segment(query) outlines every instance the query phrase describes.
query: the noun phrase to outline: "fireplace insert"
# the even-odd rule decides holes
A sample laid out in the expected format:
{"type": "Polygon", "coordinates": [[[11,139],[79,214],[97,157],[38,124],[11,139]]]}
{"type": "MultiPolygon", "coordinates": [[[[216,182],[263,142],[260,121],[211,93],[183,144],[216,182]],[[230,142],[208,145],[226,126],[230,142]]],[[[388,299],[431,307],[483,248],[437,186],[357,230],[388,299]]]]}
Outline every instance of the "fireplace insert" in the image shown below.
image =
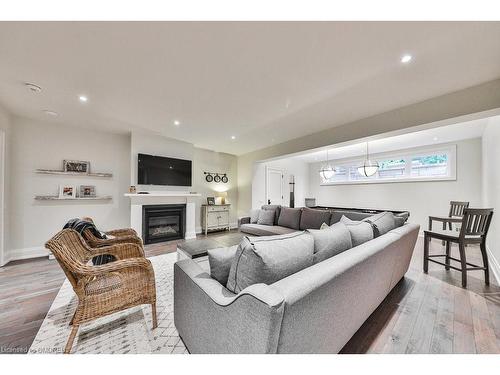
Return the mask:
{"type": "Polygon", "coordinates": [[[182,204],[176,205],[149,205],[143,206],[143,240],[145,244],[155,243],[168,241],[176,239],[183,239],[185,231],[185,216],[186,206],[182,204]]]}

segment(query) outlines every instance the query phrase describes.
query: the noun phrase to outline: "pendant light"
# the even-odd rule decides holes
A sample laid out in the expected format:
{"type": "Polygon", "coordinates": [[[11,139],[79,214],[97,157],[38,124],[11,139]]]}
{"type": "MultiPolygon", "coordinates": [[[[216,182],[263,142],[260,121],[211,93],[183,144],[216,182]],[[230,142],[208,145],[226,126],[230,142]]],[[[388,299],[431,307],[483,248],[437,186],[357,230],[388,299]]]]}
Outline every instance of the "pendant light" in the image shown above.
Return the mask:
{"type": "Polygon", "coordinates": [[[367,141],[366,146],[366,157],[362,166],[358,167],[358,173],[363,176],[366,177],[371,177],[371,176],[375,175],[379,168],[379,165],[377,161],[371,161],[369,157],[369,146],[367,141]]]}
{"type": "Polygon", "coordinates": [[[326,164],[323,165],[320,170],[320,174],[325,181],[327,181],[333,177],[335,173],[333,168],[329,162],[329,157],[328,148],[327,151],[327,160],[326,164]]]}

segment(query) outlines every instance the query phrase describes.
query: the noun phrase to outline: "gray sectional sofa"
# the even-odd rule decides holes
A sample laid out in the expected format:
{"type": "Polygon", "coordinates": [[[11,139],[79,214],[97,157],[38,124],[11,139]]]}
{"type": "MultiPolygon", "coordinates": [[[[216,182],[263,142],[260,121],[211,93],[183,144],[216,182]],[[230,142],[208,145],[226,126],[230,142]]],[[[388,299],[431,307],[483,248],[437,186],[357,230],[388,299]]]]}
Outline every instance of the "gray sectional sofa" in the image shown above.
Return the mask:
{"type": "MultiPolygon", "coordinates": [[[[404,275],[408,269],[419,230],[419,225],[407,223],[359,245],[311,265],[269,284],[257,283],[245,287],[237,293],[231,291],[230,283],[220,282],[202,269],[199,264],[190,259],[179,261],[174,266],[174,324],[190,353],[338,353],[404,275]]],[[[246,246],[269,240],[247,237],[246,246]]],[[[278,236],[290,241],[295,235],[278,236]]],[[[281,255],[286,254],[286,246],[281,246],[281,255]]],[[[234,269],[232,264],[229,280],[234,269]]],[[[313,232],[304,232],[311,237],[313,232]]]]}
{"type": "MultiPolygon", "coordinates": [[[[319,229],[323,223],[330,225],[339,222],[343,215],[352,220],[361,220],[377,213],[384,212],[383,210],[360,209],[350,208],[328,207],[306,208],[289,208],[276,205],[263,205],[261,210],[274,211],[275,215],[272,223],[263,224],[259,224],[257,217],[252,217],[254,213],[257,214],[259,210],[252,210],[252,216],[239,218],[238,225],[241,232],[254,236],[265,236],[285,234],[307,229],[319,229]]],[[[404,223],[409,218],[409,211],[388,211],[393,213],[396,217],[404,223]]]]}

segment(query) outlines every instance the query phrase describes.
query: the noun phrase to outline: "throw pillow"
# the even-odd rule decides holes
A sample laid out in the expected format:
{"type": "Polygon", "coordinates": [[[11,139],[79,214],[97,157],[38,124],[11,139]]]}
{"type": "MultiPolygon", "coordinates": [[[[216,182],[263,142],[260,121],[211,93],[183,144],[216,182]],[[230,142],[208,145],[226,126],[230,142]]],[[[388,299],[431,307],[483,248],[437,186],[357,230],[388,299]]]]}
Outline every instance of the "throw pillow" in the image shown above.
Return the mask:
{"type": "Polygon", "coordinates": [[[408,212],[404,212],[399,214],[394,215],[396,227],[399,227],[403,225],[408,220],[409,214],[408,212]]]}
{"type": "Polygon", "coordinates": [[[278,225],[278,220],[280,212],[281,206],[279,205],[263,205],[261,208],[264,210],[272,210],[275,212],[274,225],[278,225]]]}
{"type": "Polygon", "coordinates": [[[259,214],[257,224],[262,225],[267,225],[271,226],[274,224],[275,212],[274,210],[261,210],[259,214]]]}
{"type": "Polygon", "coordinates": [[[320,230],[327,229],[330,227],[327,223],[322,223],[322,226],[321,224],[320,230]]]}
{"type": "Polygon", "coordinates": [[[307,207],[302,209],[300,220],[300,230],[313,229],[319,229],[323,223],[329,223],[330,221],[331,212],[326,210],[315,209],[307,208],[307,207]]]}
{"type": "Polygon", "coordinates": [[[297,232],[289,234],[275,236],[259,237],[245,237],[239,245],[232,262],[229,276],[226,288],[235,293],[237,293],[251,285],[259,283],[271,284],[290,275],[310,266],[313,264],[314,240],[312,236],[306,232],[297,232]]]}
{"type": "Polygon", "coordinates": [[[355,247],[373,239],[374,237],[372,226],[370,223],[362,221],[354,221],[342,215],[340,222],[344,223],[347,227],[351,235],[352,243],[353,247],[355,247]]]}
{"type": "Polygon", "coordinates": [[[374,235],[375,238],[388,232],[396,227],[394,216],[393,212],[383,212],[371,216],[362,220],[362,221],[367,222],[372,224],[374,235]]]}
{"type": "Polygon", "coordinates": [[[252,209],[250,212],[250,223],[252,224],[256,224],[258,221],[259,215],[261,210],[259,209],[252,209]]]}
{"type": "Polygon", "coordinates": [[[281,226],[299,230],[300,226],[300,221],[302,209],[300,208],[294,208],[282,207],[280,213],[278,221],[278,225],[281,226]]]}
{"type": "Polygon", "coordinates": [[[228,279],[232,262],[237,251],[238,245],[225,248],[220,248],[212,249],[207,251],[208,255],[208,259],[210,267],[210,276],[216,280],[223,285],[227,284],[228,279]]]}
{"type": "Polygon", "coordinates": [[[314,255],[313,262],[318,263],[349,249],[352,247],[352,243],[350,231],[344,223],[339,222],[323,230],[317,230],[311,229],[307,231],[314,237],[314,255]]]}

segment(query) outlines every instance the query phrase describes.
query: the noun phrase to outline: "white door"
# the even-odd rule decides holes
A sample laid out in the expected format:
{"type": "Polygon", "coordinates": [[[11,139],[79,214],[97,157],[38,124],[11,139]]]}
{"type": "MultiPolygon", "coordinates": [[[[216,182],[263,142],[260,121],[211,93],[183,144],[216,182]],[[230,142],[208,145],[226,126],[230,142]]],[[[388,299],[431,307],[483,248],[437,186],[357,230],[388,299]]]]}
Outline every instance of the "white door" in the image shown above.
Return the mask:
{"type": "Polygon", "coordinates": [[[266,170],[266,204],[283,205],[283,177],[284,173],[283,170],[275,168],[267,167],[266,170]]]}

